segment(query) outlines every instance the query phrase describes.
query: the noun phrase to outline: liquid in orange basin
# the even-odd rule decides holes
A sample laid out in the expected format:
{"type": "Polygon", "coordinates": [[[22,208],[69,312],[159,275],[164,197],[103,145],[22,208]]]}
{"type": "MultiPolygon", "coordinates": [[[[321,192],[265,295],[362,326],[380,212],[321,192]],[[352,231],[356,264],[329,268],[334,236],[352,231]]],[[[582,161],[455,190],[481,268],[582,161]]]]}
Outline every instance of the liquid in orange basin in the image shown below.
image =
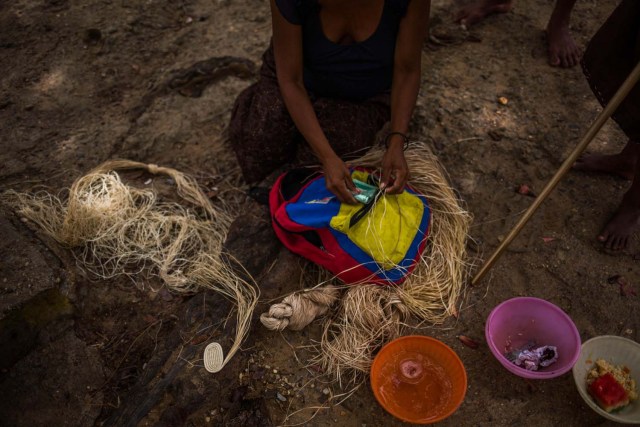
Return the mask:
{"type": "Polygon", "coordinates": [[[410,413],[415,422],[425,423],[441,417],[450,409],[450,402],[453,387],[451,381],[443,368],[427,356],[416,352],[403,352],[393,356],[382,368],[380,374],[382,380],[379,386],[379,396],[384,402],[384,406],[399,414],[410,413]]]}

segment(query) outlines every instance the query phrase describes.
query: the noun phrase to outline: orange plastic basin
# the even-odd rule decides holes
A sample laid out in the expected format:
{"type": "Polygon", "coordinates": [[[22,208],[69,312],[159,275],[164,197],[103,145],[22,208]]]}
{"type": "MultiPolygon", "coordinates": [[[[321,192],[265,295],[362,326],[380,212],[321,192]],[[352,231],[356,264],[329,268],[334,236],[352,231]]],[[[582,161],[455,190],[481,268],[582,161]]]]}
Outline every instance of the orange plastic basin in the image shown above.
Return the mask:
{"type": "Polygon", "coordinates": [[[396,339],[384,346],[374,359],[371,369],[371,386],[376,399],[384,409],[394,416],[406,422],[421,424],[428,424],[440,421],[454,413],[464,399],[467,386],[467,377],[463,364],[455,352],[441,341],[425,336],[407,336],[396,339]]]}

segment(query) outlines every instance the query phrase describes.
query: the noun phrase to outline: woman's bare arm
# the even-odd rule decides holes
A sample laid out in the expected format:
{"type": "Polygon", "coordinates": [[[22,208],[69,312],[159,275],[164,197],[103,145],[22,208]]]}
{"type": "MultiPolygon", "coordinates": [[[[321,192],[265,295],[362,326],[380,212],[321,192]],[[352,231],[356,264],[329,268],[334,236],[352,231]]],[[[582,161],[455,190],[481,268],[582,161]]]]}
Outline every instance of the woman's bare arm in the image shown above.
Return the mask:
{"type": "Polygon", "coordinates": [[[273,33],[273,42],[277,77],[281,93],[286,106],[297,128],[311,147],[323,166],[328,189],[336,195],[340,201],[348,203],[357,203],[350,191],[355,191],[355,187],[351,179],[349,170],[344,162],[335,153],[321,128],[305,87],[303,79],[303,60],[301,27],[290,23],[283,17],[274,1],[270,0],[271,6],[273,33]]]}
{"type": "MultiPolygon", "coordinates": [[[[391,95],[391,115],[390,132],[398,132],[406,135],[419,90],[421,77],[421,56],[423,44],[428,32],[428,22],[430,10],[430,0],[411,0],[406,14],[401,22],[396,43],[393,77],[391,95]]],[[[387,188],[387,192],[392,194],[401,192],[409,177],[409,173],[403,153],[404,139],[400,134],[392,134],[388,140],[388,148],[383,160],[383,175],[382,184],[387,188]]]]}

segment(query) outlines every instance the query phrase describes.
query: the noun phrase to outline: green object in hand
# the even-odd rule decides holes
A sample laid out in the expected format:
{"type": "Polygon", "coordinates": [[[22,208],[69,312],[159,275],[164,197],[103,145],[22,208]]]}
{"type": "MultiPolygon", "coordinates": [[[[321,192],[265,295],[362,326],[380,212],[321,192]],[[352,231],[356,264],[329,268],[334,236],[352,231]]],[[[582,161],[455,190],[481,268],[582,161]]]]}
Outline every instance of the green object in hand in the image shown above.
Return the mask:
{"type": "Polygon", "coordinates": [[[354,184],[360,192],[354,194],[354,198],[359,202],[364,204],[368,203],[374,199],[376,194],[379,190],[377,187],[358,180],[357,179],[353,179],[354,184]]]}

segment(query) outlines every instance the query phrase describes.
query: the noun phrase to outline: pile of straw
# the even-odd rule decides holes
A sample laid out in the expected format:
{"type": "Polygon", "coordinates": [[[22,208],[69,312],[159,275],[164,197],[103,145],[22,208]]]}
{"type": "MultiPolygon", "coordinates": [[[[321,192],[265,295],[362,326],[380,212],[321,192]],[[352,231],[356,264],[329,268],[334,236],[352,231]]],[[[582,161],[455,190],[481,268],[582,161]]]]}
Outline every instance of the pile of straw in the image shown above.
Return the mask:
{"type": "MultiPolygon", "coordinates": [[[[439,324],[452,315],[457,315],[457,306],[469,268],[466,259],[466,245],[471,218],[452,189],[439,162],[426,145],[418,143],[405,153],[411,176],[410,185],[427,198],[431,209],[432,219],[428,244],[413,272],[401,286],[360,285],[340,286],[345,290],[332,315],[325,318],[323,332],[315,362],[320,363],[326,373],[342,385],[346,382],[356,384],[364,379],[368,373],[375,353],[381,346],[404,333],[406,324],[412,318],[420,323],[439,324]]],[[[372,168],[380,168],[383,151],[375,148],[352,164],[372,168]]],[[[308,298],[313,291],[295,294],[299,298],[308,298]]],[[[323,285],[309,284],[311,288],[320,291],[323,285]]],[[[335,279],[326,279],[333,286],[338,286],[335,279]]]]}
{"type": "Polygon", "coordinates": [[[232,218],[227,208],[214,206],[200,189],[194,179],[175,170],[126,160],[113,160],[102,164],[74,182],[63,199],[46,192],[31,194],[8,192],[2,198],[13,206],[20,215],[36,223],[42,231],[64,246],[73,249],[81,267],[104,279],[125,274],[140,283],[140,279],[153,275],[159,276],[171,291],[188,294],[204,289],[215,291],[234,302],[237,308],[237,322],[234,343],[227,353],[222,366],[235,354],[248,331],[253,310],[257,302],[258,292],[256,287],[239,277],[223,254],[223,246],[232,218]],[[125,184],[115,170],[142,169],[155,175],[162,174],[169,176],[175,183],[178,195],[186,205],[158,200],[156,193],[149,189],[142,189],[125,184]]]}
{"type": "MultiPolygon", "coordinates": [[[[23,216],[36,223],[43,231],[61,244],[74,250],[82,267],[102,278],[125,274],[135,279],[157,274],[173,292],[192,293],[204,288],[220,293],[237,305],[237,326],[233,345],[224,359],[223,367],[235,353],[248,332],[252,313],[258,300],[258,291],[254,285],[242,279],[229,264],[230,258],[223,254],[223,246],[232,218],[229,207],[214,207],[193,179],[173,169],[124,160],[113,160],[105,163],[75,181],[63,199],[45,192],[30,194],[10,192],[2,196],[23,216]],[[158,200],[155,191],[125,185],[115,171],[125,169],[143,169],[153,174],[166,174],[175,181],[178,194],[187,205],[158,200]]],[[[368,373],[375,351],[387,342],[403,334],[406,324],[411,319],[436,325],[457,312],[457,305],[468,270],[465,247],[471,218],[450,186],[437,159],[425,145],[418,144],[405,153],[411,174],[410,184],[429,201],[432,217],[429,240],[418,265],[402,286],[358,285],[345,287],[327,273],[307,276],[308,290],[288,297],[260,317],[264,324],[273,329],[281,330],[286,327],[300,329],[333,306],[332,314],[326,317],[316,359],[328,374],[340,383],[358,383],[368,373]]],[[[352,164],[372,168],[380,168],[383,151],[376,148],[352,164]]]]}

